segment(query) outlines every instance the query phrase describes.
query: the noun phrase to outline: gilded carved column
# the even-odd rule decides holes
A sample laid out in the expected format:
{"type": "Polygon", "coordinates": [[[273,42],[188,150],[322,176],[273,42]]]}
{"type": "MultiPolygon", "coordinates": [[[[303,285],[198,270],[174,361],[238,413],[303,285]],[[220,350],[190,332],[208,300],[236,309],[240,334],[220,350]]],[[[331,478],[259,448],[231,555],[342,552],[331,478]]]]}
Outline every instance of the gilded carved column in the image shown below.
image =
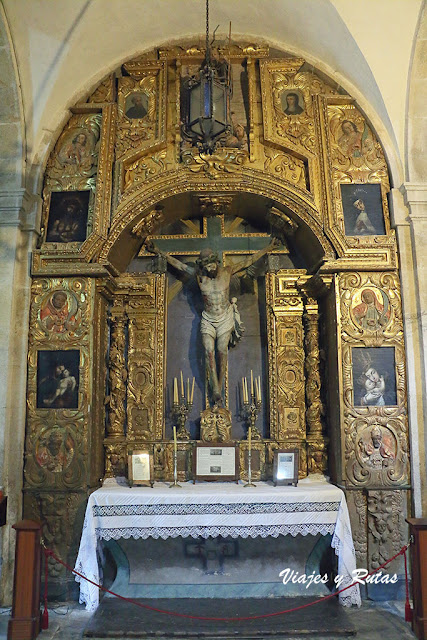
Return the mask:
{"type": "Polygon", "coordinates": [[[109,395],[107,399],[108,408],[107,431],[108,438],[124,438],[124,433],[125,421],[126,413],[125,409],[126,387],[127,372],[125,358],[125,328],[126,320],[124,308],[119,306],[113,308],[111,316],[111,340],[109,358],[109,395]]]}
{"type": "Polygon", "coordinates": [[[276,441],[281,448],[298,448],[300,452],[300,477],[305,477],[307,473],[306,450],[305,441],[306,437],[305,416],[305,390],[303,328],[303,306],[302,295],[296,286],[299,274],[279,272],[267,274],[266,281],[266,288],[268,311],[269,381],[270,379],[270,438],[276,441]]]}
{"type": "Polygon", "coordinates": [[[106,477],[110,476],[121,475],[122,469],[124,472],[124,453],[122,449],[122,443],[125,439],[125,431],[126,411],[125,407],[127,372],[125,356],[126,340],[125,332],[127,319],[124,305],[121,301],[115,300],[111,313],[111,331],[110,348],[108,364],[109,372],[109,394],[106,399],[106,404],[108,411],[106,428],[105,457],[106,477]]]}
{"type": "Polygon", "coordinates": [[[319,337],[318,321],[319,317],[317,300],[306,296],[304,317],[305,325],[305,363],[306,385],[306,413],[308,460],[308,472],[324,472],[327,468],[327,440],[323,434],[322,416],[324,415],[324,408],[321,398],[320,389],[321,389],[320,366],[319,337]]]}

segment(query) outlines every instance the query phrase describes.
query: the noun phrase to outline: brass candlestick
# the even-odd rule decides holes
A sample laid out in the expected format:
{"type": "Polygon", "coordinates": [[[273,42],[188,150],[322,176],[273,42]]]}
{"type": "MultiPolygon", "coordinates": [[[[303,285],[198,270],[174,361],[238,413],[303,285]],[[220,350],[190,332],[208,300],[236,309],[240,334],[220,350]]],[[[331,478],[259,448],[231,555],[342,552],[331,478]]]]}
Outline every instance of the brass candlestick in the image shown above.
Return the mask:
{"type": "Polygon", "coordinates": [[[254,487],[256,486],[252,481],[251,467],[252,449],[252,439],[251,435],[252,433],[252,429],[253,428],[249,427],[248,432],[248,481],[244,486],[245,488],[250,487],[254,487]]]}
{"type": "Polygon", "coordinates": [[[244,488],[251,487],[256,487],[256,486],[253,482],[252,484],[251,467],[251,449],[248,449],[248,481],[244,486],[244,488]]]}
{"type": "Polygon", "coordinates": [[[174,444],[173,457],[173,467],[174,465],[173,475],[174,479],[173,483],[169,485],[169,488],[181,488],[181,486],[177,481],[177,435],[176,426],[173,426],[173,440],[174,444]]]}

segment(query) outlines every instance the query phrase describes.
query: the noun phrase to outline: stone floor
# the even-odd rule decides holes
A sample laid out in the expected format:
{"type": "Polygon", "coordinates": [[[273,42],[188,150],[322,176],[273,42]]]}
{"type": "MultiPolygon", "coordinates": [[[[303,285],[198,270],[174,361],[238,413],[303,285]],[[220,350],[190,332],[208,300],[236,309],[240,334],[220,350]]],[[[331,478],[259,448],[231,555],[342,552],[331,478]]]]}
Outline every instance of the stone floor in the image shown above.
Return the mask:
{"type": "MultiPolygon", "coordinates": [[[[350,621],[356,630],[356,635],[350,636],[358,640],[407,640],[414,639],[415,635],[411,632],[409,624],[404,622],[404,606],[403,602],[376,603],[369,601],[364,601],[360,609],[354,608],[346,611],[350,621]]],[[[39,640],[76,640],[82,638],[83,631],[93,613],[86,612],[83,607],[74,603],[68,603],[62,606],[58,605],[49,610],[49,629],[40,633],[39,640]]],[[[0,608],[0,640],[7,640],[7,624],[10,613],[9,609],[0,608]]],[[[302,634],[290,636],[274,636],[274,640],[281,640],[288,637],[303,637],[307,640],[331,640],[331,636],[323,636],[302,634]]],[[[111,640],[118,640],[119,636],[109,636],[111,640]]],[[[334,635],[335,639],[345,636],[334,635]]],[[[167,636],[162,636],[162,640],[167,640],[167,636]]],[[[173,631],[169,637],[173,638],[173,631]]],[[[208,640],[208,636],[203,637],[208,640]]]]}

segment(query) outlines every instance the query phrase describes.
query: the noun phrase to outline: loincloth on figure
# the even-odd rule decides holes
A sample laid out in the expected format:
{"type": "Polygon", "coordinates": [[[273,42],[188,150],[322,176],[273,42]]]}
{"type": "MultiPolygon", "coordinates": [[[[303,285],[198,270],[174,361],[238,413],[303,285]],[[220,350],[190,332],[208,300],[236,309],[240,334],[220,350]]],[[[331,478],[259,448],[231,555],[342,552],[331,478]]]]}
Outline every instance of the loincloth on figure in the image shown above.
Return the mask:
{"type": "Polygon", "coordinates": [[[233,298],[227,310],[220,316],[213,317],[207,312],[203,310],[200,325],[200,331],[202,335],[206,334],[216,339],[225,334],[230,333],[229,345],[234,346],[241,339],[244,329],[236,303],[236,299],[233,298]]]}

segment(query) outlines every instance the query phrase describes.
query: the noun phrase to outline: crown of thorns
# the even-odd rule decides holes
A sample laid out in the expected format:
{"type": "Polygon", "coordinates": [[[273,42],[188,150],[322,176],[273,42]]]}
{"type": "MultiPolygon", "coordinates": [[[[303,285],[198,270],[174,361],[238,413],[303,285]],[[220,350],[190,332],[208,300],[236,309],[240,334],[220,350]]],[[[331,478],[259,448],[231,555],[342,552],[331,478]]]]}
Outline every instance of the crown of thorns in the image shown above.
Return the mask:
{"type": "Polygon", "coordinates": [[[202,267],[213,262],[219,263],[220,261],[217,253],[210,249],[205,249],[200,252],[199,258],[196,259],[196,263],[197,265],[202,267]]]}

